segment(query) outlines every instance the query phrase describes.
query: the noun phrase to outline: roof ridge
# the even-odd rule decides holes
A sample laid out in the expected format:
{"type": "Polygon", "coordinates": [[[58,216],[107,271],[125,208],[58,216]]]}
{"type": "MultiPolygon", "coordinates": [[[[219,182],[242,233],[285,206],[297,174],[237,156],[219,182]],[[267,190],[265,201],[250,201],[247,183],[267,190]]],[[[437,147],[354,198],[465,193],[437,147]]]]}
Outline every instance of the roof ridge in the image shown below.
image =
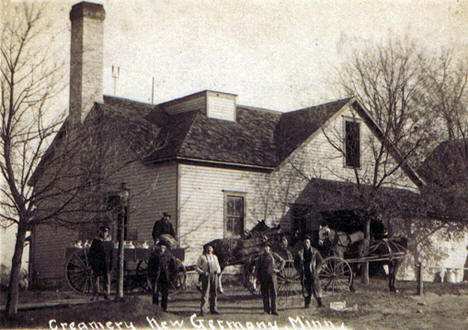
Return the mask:
{"type": "MultiPolygon", "coordinates": [[[[129,102],[136,103],[143,105],[151,106],[152,107],[156,107],[156,104],[146,102],[135,100],[128,98],[118,96],[108,95],[103,95],[103,98],[113,99],[125,101],[129,102]]],[[[105,100],[103,103],[104,104],[106,104],[105,100]]]]}
{"type": "Polygon", "coordinates": [[[241,105],[239,104],[235,107],[238,108],[257,111],[267,112],[275,114],[279,114],[280,115],[285,112],[277,110],[270,109],[259,107],[245,105],[241,105]]]}
{"type": "Polygon", "coordinates": [[[345,98],[319,104],[306,107],[294,110],[289,111],[284,113],[284,114],[288,114],[297,112],[301,111],[310,110],[314,108],[319,108],[317,107],[324,106],[339,103],[343,102],[343,106],[345,104],[354,98],[353,96],[345,98]]]}

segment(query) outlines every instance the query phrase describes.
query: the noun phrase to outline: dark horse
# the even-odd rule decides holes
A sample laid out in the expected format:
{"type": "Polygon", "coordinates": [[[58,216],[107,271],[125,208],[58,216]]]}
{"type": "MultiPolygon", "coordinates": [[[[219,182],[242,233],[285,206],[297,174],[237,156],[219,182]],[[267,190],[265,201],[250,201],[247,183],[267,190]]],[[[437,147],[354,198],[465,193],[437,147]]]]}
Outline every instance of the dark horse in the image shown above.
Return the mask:
{"type": "Polygon", "coordinates": [[[370,247],[369,254],[371,256],[382,259],[374,262],[372,262],[380,266],[387,265],[388,267],[388,283],[390,291],[397,292],[395,284],[396,282],[397,273],[403,261],[407,251],[408,242],[406,237],[393,237],[395,238],[384,239],[375,241],[370,247]]]}
{"type": "MultiPolygon", "coordinates": [[[[222,283],[222,274],[225,267],[233,265],[242,265],[248,267],[252,262],[252,260],[262,252],[262,245],[271,237],[279,234],[280,231],[278,227],[272,228],[266,225],[264,220],[257,223],[252,229],[243,236],[246,238],[234,238],[216,239],[207,243],[213,247],[214,253],[218,258],[222,272],[219,278],[219,288],[221,292],[223,292],[222,283]]],[[[247,285],[248,283],[248,279],[244,279],[247,285]]]]}

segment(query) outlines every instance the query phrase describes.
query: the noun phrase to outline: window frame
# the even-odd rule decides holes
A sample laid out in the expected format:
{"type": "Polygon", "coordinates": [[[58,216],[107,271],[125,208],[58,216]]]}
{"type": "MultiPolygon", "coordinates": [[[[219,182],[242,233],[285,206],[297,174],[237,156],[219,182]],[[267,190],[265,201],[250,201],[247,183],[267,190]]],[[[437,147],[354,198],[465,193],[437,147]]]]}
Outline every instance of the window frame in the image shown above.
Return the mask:
{"type": "Polygon", "coordinates": [[[353,117],[343,117],[343,147],[344,153],[343,164],[344,168],[352,169],[357,168],[355,169],[360,169],[362,165],[362,146],[361,139],[362,141],[361,132],[361,120],[353,117]],[[358,128],[357,131],[358,142],[357,151],[357,155],[358,161],[353,164],[348,164],[348,159],[349,159],[347,147],[348,143],[348,138],[347,123],[356,124],[358,128]]]}
{"type": "Polygon", "coordinates": [[[247,202],[246,199],[247,193],[245,192],[233,191],[223,190],[224,197],[223,200],[223,238],[244,238],[246,219],[247,202]],[[241,198],[243,203],[242,207],[241,226],[241,233],[237,234],[233,233],[232,231],[228,231],[228,201],[230,197],[241,198]]]}

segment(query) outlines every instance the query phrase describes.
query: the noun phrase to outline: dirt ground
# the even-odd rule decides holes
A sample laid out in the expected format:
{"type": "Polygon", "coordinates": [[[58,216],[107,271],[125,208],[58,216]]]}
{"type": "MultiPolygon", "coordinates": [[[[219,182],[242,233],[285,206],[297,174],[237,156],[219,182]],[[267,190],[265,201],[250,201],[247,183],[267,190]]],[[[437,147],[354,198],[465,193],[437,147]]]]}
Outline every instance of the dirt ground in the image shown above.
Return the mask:
{"type": "MultiPolygon", "coordinates": [[[[219,310],[222,315],[211,315],[199,316],[199,293],[193,290],[171,293],[168,313],[160,312],[157,307],[153,306],[149,295],[136,295],[127,296],[124,301],[102,301],[77,305],[27,310],[20,311],[16,319],[10,321],[0,316],[0,328],[84,329],[119,328],[153,328],[157,329],[186,328],[229,329],[268,328],[287,328],[291,329],[318,328],[377,329],[468,329],[468,283],[462,284],[429,283],[425,285],[425,295],[421,297],[415,295],[416,287],[414,282],[399,283],[400,292],[396,294],[389,293],[384,280],[373,280],[369,286],[358,285],[355,293],[347,292],[328,294],[323,298],[325,307],[304,309],[300,296],[285,301],[284,297],[280,297],[279,316],[263,315],[261,298],[253,296],[244,289],[236,287],[229,288],[225,294],[219,297],[219,310]],[[343,305],[343,301],[346,305],[344,310],[332,310],[330,306],[343,305]]],[[[86,302],[90,299],[68,292],[46,292],[25,292],[21,302],[76,301],[86,302]]]]}

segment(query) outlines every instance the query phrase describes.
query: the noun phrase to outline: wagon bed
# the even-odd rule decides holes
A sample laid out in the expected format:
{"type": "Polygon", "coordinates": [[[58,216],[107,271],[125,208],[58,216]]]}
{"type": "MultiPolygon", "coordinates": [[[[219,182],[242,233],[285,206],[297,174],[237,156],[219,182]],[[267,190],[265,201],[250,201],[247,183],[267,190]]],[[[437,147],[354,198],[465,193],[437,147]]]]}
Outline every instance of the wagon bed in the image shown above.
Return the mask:
{"type": "MultiPolygon", "coordinates": [[[[66,249],[65,254],[66,259],[65,266],[65,277],[70,288],[79,293],[86,294],[91,294],[93,287],[92,270],[89,261],[89,246],[74,246],[66,249]]],[[[124,277],[124,281],[126,290],[131,290],[139,288],[144,290],[148,290],[147,275],[147,263],[150,256],[153,251],[153,247],[130,247],[126,246],[124,249],[124,259],[126,266],[124,277]]],[[[186,251],[182,248],[175,248],[170,250],[179,261],[184,261],[186,251]]],[[[112,248],[113,258],[113,269],[116,269],[118,257],[118,247],[112,242],[108,242],[114,246],[107,248],[112,248]]]]}

